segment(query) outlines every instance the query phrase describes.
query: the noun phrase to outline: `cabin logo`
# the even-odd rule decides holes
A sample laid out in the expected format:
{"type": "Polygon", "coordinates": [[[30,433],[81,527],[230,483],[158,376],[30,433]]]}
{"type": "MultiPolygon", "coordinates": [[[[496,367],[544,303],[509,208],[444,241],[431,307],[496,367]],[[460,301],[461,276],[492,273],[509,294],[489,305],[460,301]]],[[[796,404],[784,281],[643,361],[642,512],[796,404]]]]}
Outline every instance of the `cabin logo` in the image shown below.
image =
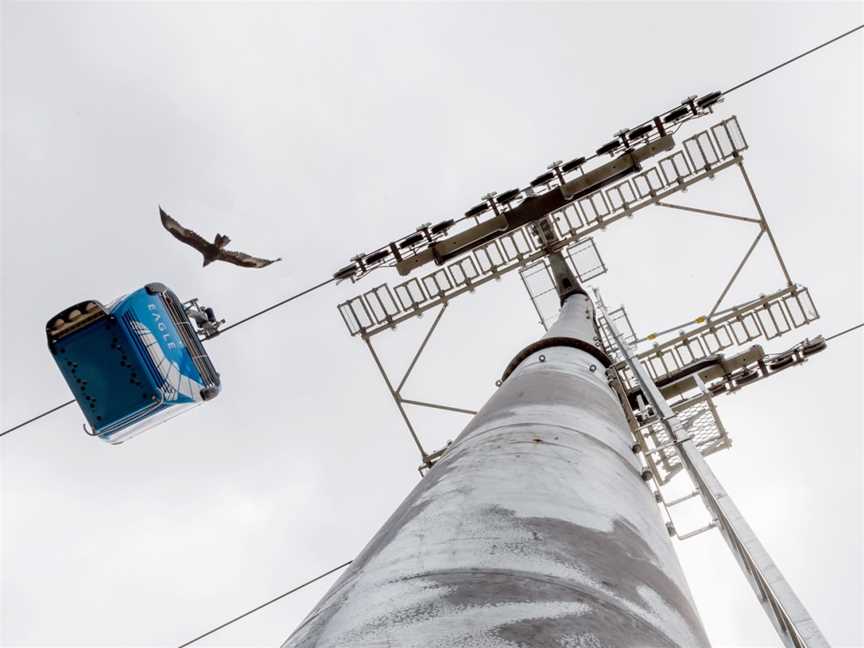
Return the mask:
{"type": "Polygon", "coordinates": [[[156,304],[150,303],[147,306],[152,316],[157,329],[158,330],[163,341],[166,344],[167,348],[172,350],[178,348],[175,342],[171,340],[171,336],[168,332],[168,327],[162,320],[162,315],[157,310],[156,304]]]}

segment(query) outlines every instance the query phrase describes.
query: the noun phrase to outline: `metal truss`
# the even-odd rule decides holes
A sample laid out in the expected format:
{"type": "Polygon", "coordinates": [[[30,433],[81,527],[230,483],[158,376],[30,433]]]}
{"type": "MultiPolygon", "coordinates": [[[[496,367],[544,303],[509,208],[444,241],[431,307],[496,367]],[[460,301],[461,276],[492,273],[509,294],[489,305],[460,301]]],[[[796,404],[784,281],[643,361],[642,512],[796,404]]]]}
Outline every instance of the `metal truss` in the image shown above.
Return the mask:
{"type": "Polygon", "coordinates": [[[412,438],[420,453],[423,462],[418,469],[423,476],[425,469],[430,468],[446,452],[446,447],[430,453],[426,452],[412,423],[405,409],[404,405],[429,408],[465,414],[473,416],[478,412],[473,410],[406,398],[402,396],[402,391],[413,370],[447,308],[447,303],[443,303],[441,307],[414,355],[405,373],[395,388],[376,351],[369,336],[362,336],[365,342],[406,425],[412,438]]]}
{"type": "MultiPolygon", "coordinates": [[[[811,298],[808,289],[793,282],[743,163],[743,159],[737,157],[738,168],[757,213],[757,218],[657,201],[658,206],[687,212],[757,224],[758,231],[707,315],[698,317],[694,320],[637,339],[636,343],[654,341],[653,348],[636,354],[653,378],[658,380],[690,363],[737,344],[742,344],[761,338],[770,340],[818,319],[819,315],[811,298]],[[786,287],[769,295],[762,295],[754,300],[721,309],[723,302],[763,236],[769,241],[780,269],[786,281],[786,287]],[[660,343],[656,341],[673,333],[678,334],[660,343]]],[[[625,381],[630,382],[633,376],[627,375],[625,381]]]]}
{"type": "MultiPolygon", "coordinates": [[[[606,375],[619,397],[635,438],[634,453],[641,453],[646,467],[643,477],[656,483],[655,497],[666,513],[668,533],[682,540],[718,528],[786,647],[817,648],[829,645],[709,467],[704,457],[731,446],[731,440],[718,416],[713,397],[732,392],[805,361],[808,356],[825,348],[824,339],[806,340],[783,353],[768,355],[753,340],[777,338],[820,317],[806,288],[792,280],[743,163],[742,152],[749,148],[735,116],[694,134],[655,165],[587,195],[574,194],[572,200],[538,220],[487,238],[445,263],[425,276],[409,278],[391,287],[384,283],[337,306],[350,334],[364,340],[421,455],[420,475],[447,451],[447,446],[429,454],[423,447],[404,407],[410,405],[474,415],[473,410],[406,398],[401,392],[451,300],[517,269],[545,328],[558,311],[547,260],[548,254],[561,251],[572,271],[584,282],[607,271],[590,235],[649,206],[756,225],[757,232],[705,316],[638,338],[623,307],[609,312],[597,294],[601,342],[615,362],[606,375]],[[668,198],[734,167],[738,169],[755,208],[756,217],[676,204],[668,198]],[[395,388],[372,344],[372,337],[437,307],[439,311],[399,383],[395,388]],[[768,240],[787,285],[775,292],[727,307],[724,301],[761,240],[768,240]],[[672,507],[699,496],[712,518],[705,526],[681,534],[675,529],[671,514],[672,507]],[[687,473],[695,488],[690,494],[667,501],[662,488],[675,474],[687,473]],[[722,351],[748,343],[751,347],[728,358],[722,351]],[[635,347],[647,341],[653,346],[638,353],[635,347]]],[[[531,198],[565,185],[561,174],[550,173],[538,178],[524,194],[531,198]]],[[[486,207],[471,215],[479,227],[485,223],[478,216],[494,206],[491,196],[486,207]]]]}
{"type": "MultiPolygon", "coordinates": [[[[732,219],[743,222],[755,223],[759,229],[756,235],[739,264],[735,268],[732,275],[704,320],[710,321],[717,312],[721,304],[761,239],[763,235],[767,236],[788,286],[794,285],[769,225],[754,190],[751,182],[741,159],[739,158],[738,167],[758,214],[759,218],[753,218],[711,210],[702,209],[659,201],[657,205],[662,207],[722,218],[732,219]]],[[[644,339],[648,340],[656,338],[659,334],[652,334],[644,339]]]]}
{"type": "MultiPolygon", "coordinates": [[[[414,231],[368,253],[363,252],[351,258],[351,263],[334,273],[335,279],[356,281],[378,269],[391,266],[404,276],[421,266],[433,261],[438,264],[465,254],[478,245],[528,223],[534,222],[571,201],[595,193],[621,178],[641,171],[643,162],[675,147],[674,135],[688,122],[713,114],[713,106],[722,100],[723,93],[716,91],[700,97],[690,96],[679,105],[636,126],[616,132],[615,138],[597,149],[594,154],[551,163],[542,174],[534,178],[527,187],[501,192],[490,192],[482,197],[483,202],[470,208],[460,217],[447,219],[436,224],[424,223],[414,231]],[[594,160],[598,161],[608,155],[614,158],[587,171],[584,163],[594,160]]],[[[736,126],[720,125],[714,135],[721,154],[730,149],[746,148],[746,142],[736,126]]],[[[688,150],[690,156],[698,155],[696,166],[700,169],[713,163],[705,144],[716,158],[716,146],[709,136],[707,141],[694,138],[688,150]]]]}
{"type": "MultiPolygon", "coordinates": [[[[807,288],[793,283],[743,164],[742,152],[749,148],[735,116],[683,140],[681,146],[653,166],[615,184],[578,199],[549,214],[540,227],[533,223],[506,233],[422,277],[408,279],[392,287],[384,283],[337,306],[350,334],[365,340],[427,468],[444,450],[426,453],[404,406],[427,407],[470,414],[470,410],[405,398],[401,390],[450,301],[514,270],[518,270],[544,329],[557,315],[559,304],[548,266],[549,235],[582,284],[608,271],[590,234],[652,205],[678,211],[756,225],[758,231],[707,315],[641,338],[636,335],[623,306],[609,315],[625,332],[626,343],[635,345],[650,341],[654,346],[635,355],[653,380],[663,382],[733,346],[747,344],[760,339],[773,339],[807,324],[819,317],[807,288]],[[756,211],[756,217],[676,204],[667,200],[676,193],[734,167],[738,168],[756,211]],[[372,337],[435,308],[440,310],[401,382],[395,388],[372,344],[372,337]],[[762,238],[769,240],[787,285],[777,291],[733,306],[723,306],[724,300],[762,238]]],[[[736,366],[710,385],[713,394],[733,391],[774,371],[766,368],[761,355],[757,367],[736,366]]],[[[717,417],[706,414],[715,411],[709,397],[709,404],[689,403],[701,413],[692,424],[712,422],[712,429],[701,437],[712,441],[700,446],[713,452],[732,445],[717,417]]],[[[603,343],[617,361],[616,368],[625,394],[636,390],[636,380],[610,335],[604,317],[599,318],[603,343]]],[[[682,468],[668,452],[652,457],[654,474],[664,483],[682,468]]],[[[661,428],[646,428],[646,434],[659,436],[653,446],[663,445],[661,428]]],[[[531,189],[540,194],[553,189],[554,182],[531,189]]]]}
{"type": "MultiPolygon", "coordinates": [[[[680,148],[650,167],[614,185],[576,199],[547,215],[559,239],[556,247],[563,248],[583,242],[591,235],[648,207],[658,204],[673,195],[736,166],[743,169],[741,153],[749,147],[734,115],[684,140],[680,148]]],[[[412,278],[391,287],[386,282],[339,305],[338,309],[351,335],[373,336],[477,288],[514,270],[528,267],[544,258],[550,250],[537,237],[532,223],[508,232],[475,248],[453,261],[419,278],[412,278]]],[[[552,182],[531,190],[538,196],[557,186],[552,182]]]]}
{"type": "MultiPolygon", "coordinates": [[[[635,345],[646,339],[652,339],[676,331],[676,335],[635,355],[655,381],[660,381],[692,364],[733,347],[751,343],[760,339],[773,340],[812,322],[820,317],[806,287],[794,284],[779,290],[716,312],[710,320],[706,317],[700,317],[689,323],[680,325],[650,336],[629,342],[635,345]]],[[[627,388],[632,388],[635,384],[633,375],[620,355],[620,351],[609,334],[605,321],[601,318],[600,325],[603,342],[610,349],[627,388]]]]}
{"type": "MultiPolygon", "coordinates": [[[[623,308],[615,312],[619,325],[625,326],[627,342],[631,344],[653,342],[652,347],[636,354],[654,380],[661,380],[693,363],[734,346],[746,344],[759,339],[771,340],[818,319],[819,315],[807,288],[793,282],[763,210],[744,166],[742,153],[748,146],[736,118],[732,117],[685,140],[679,150],[660,160],[659,164],[615,186],[582,199],[552,215],[559,234],[566,235],[579,218],[608,224],[621,215],[614,210],[633,211],[653,204],[667,209],[756,225],[757,232],[706,315],[640,338],[635,335],[623,308]],[[685,189],[696,181],[729,167],[726,162],[738,168],[755,210],[756,217],[670,203],[667,199],[674,188],[685,189]],[[730,306],[722,305],[762,238],[769,241],[786,286],[768,295],[730,306]],[[646,196],[654,197],[653,203],[639,202],[646,196]],[[693,172],[699,169],[703,170],[702,176],[693,172]]],[[[553,287],[551,279],[531,270],[533,264],[519,271],[544,328],[557,315],[558,305],[556,300],[542,300],[553,287]],[[529,274],[534,281],[533,286],[525,279],[529,274]]],[[[623,383],[630,390],[634,384],[633,375],[618,356],[623,383]]],[[[600,319],[603,343],[615,353],[619,352],[600,319]]]]}
{"type": "MultiPolygon", "coordinates": [[[[674,373],[665,375],[658,381],[653,377],[663,396],[678,415],[703,456],[731,447],[732,443],[720,419],[714,404],[714,396],[729,394],[805,362],[811,356],[827,348],[825,339],[819,336],[813,339],[805,339],[781,353],[766,354],[760,345],[755,345],[735,355],[713,354],[691,364],[674,373]]],[[[610,384],[617,392],[628,416],[632,431],[644,456],[651,473],[658,485],[667,484],[682,467],[656,412],[645,399],[637,380],[627,381],[626,376],[630,369],[623,360],[607,371],[610,384]]],[[[620,308],[609,313],[617,331],[621,322],[629,326],[625,311],[620,308]]],[[[614,341],[608,324],[601,317],[601,326],[605,329],[603,339],[610,338],[614,341]]],[[[616,347],[606,346],[607,353],[623,357],[616,347]]],[[[632,343],[625,334],[620,334],[631,354],[632,343]]],[[[648,366],[644,361],[640,361],[647,372],[648,366]]]]}
{"type": "MultiPolygon", "coordinates": [[[[684,468],[696,487],[694,492],[682,498],[664,503],[667,508],[699,495],[712,517],[709,525],[677,537],[685,539],[713,528],[718,528],[785,646],[789,648],[827,648],[829,644],[800,600],[790,586],[708,465],[700,449],[697,436],[689,431],[680,411],[676,412],[669,404],[648,372],[619,332],[598,294],[597,305],[607,322],[608,331],[654,413],[657,422],[665,431],[667,442],[655,451],[674,453],[679,464],[684,468]]],[[[647,452],[646,459],[651,466],[651,452],[647,452]]],[[[706,389],[703,394],[710,404],[710,397],[706,389]]]]}

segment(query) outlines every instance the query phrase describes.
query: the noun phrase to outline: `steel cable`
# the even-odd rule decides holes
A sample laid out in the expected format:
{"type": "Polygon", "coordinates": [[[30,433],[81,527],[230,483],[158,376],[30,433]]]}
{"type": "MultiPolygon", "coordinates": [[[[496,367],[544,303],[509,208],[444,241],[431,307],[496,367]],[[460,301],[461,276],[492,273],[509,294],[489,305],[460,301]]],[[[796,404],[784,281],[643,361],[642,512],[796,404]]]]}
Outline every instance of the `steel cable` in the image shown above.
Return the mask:
{"type": "Polygon", "coordinates": [[[219,331],[215,337],[223,334],[228,331],[257,317],[296,299],[321,288],[337,280],[335,277],[333,277],[301,292],[291,296],[266,308],[242,319],[230,325],[219,331]]]}
{"type": "Polygon", "coordinates": [[[184,648],[194,643],[199,640],[208,636],[261,609],[289,595],[294,593],[319,580],[349,565],[352,561],[348,561],[325,572],[314,578],[301,584],[282,594],[230,620],[178,646],[177,648],[184,648]]]}
{"type": "Polygon", "coordinates": [[[723,97],[783,67],[835,42],[864,28],[864,24],[862,24],[794,57],[744,81],[723,92],[723,97]]]}
{"type": "Polygon", "coordinates": [[[20,423],[0,433],[0,437],[9,433],[36,421],[75,402],[74,398],[42,413],[34,417],[20,423]]]}
{"type": "Polygon", "coordinates": [[[826,343],[827,342],[834,339],[860,328],[864,326],[864,322],[863,322],[825,338],[826,343]]]}

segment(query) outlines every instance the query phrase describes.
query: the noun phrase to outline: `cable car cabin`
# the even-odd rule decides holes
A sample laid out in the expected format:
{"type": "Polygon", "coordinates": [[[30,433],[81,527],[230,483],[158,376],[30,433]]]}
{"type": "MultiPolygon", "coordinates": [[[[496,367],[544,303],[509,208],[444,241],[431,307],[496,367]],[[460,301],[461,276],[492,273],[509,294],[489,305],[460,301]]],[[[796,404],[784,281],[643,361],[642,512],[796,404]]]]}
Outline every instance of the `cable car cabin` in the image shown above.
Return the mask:
{"type": "Polygon", "coordinates": [[[220,380],[189,319],[183,305],[174,293],[160,283],[152,283],[105,306],[94,300],[85,301],[64,310],[50,320],[46,327],[49,348],[93,431],[91,434],[116,445],[219,394],[220,380]]]}

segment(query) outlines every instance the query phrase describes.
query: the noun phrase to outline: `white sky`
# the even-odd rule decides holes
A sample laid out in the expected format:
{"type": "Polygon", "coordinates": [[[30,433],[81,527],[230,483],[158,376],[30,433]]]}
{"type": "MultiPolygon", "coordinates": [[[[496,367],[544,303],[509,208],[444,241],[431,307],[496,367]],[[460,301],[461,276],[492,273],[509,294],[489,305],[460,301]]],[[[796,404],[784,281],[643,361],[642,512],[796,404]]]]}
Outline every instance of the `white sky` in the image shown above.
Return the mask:
{"type": "MultiPolygon", "coordinates": [[[[185,298],[197,296],[232,321],[324,278],[354,255],[412,230],[417,224],[457,216],[486,192],[524,185],[551,161],[590,152],[615,132],[696,93],[722,89],[861,22],[864,4],[278,5],[3,3],[2,344],[2,427],[8,427],[70,397],[44,343],[44,322],[61,308],[88,297],[105,301],[152,281],[163,281],[185,298]],[[158,224],[157,203],[202,234],[228,233],[237,249],[286,260],[259,272],[217,264],[202,270],[200,256],[174,241],[158,224]]],[[[207,346],[225,384],[220,398],[119,448],[85,437],[80,410],[71,407],[0,440],[2,476],[0,641],[5,646],[172,646],[354,556],[417,481],[417,454],[362,342],[348,336],[334,307],[359,287],[330,288],[241,327],[207,346]]],[[[806,364],[717,402],[736,446],[710,462],[833,646],[864,646],[864,563],[862,559],[862,337],[844,336],[806,364]]],[[[719,113],[738,115],[750,145],[746,165],[795,280],[810,287],[823,319],[766,347],[780,351],[808,335],[829,334],[862,320],[862,36],[855,35],[731,95],[719,113]]],[[[609,304],[626,303],[638,332],[661,328],[706,312],[750,241],[747,226],[652,208],[596,237],[610,272],[598,281],[609,304]]],[[[542,332],[517,276],[511,276],[452,306],[405,393],[467,408],[481,406],[510,357],[542,332]]],[[[676,546],[707,629],[716,646],[774,646],[778,640],[718,534],[711,532],[676,546]]],[[[317,584],[203,641],[210,646],[274,646],[285,638],[330,585],[317,584]]],[[[721,178],[675,200],[716,209],[745,209],[741,185],[721,178]]],[[[429,318],[378,337],[390,367],[404,367],[429,318]]],[[[466,423],[460,415],[428,414],[416,417],[426,446],[438,448],[466,423]]],[[[741,299],[782,287],[781,276],[760,259],[740,278],[741,299]]]]}

